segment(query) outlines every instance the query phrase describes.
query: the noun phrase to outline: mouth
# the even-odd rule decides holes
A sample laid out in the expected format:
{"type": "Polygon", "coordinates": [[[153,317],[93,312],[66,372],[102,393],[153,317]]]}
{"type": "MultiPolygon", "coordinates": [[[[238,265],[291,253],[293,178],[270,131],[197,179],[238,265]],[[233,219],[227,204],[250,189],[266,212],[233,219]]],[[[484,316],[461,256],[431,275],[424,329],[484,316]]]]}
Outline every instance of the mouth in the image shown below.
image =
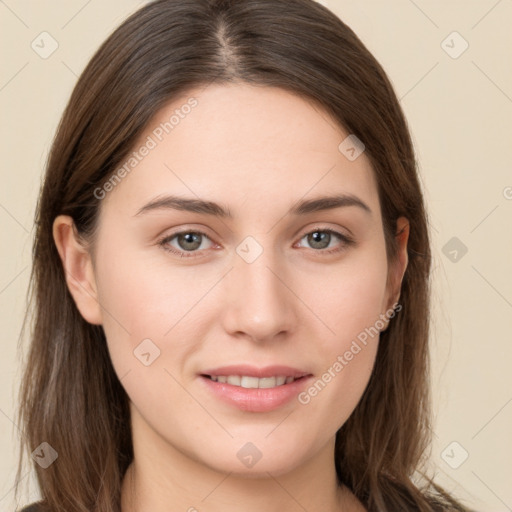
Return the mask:
{"type": "Polygon", "coordinates": [[[225,403],[247,412],[269,412],[279,408],[292,401],[303,389],[314,376],[310,373],[286,366],[271,366],[264,368],[258,368],[247,365],[235,365],[204,371],[198,375],[205,386],[205,391],[225,403]]]}
{"type": "Polygon", "coordinates": [[[296,377],[292,376],[274,376],[261,378],[244,375],[209,375],[203,374],[202,377],[208,378],[215,382],[224,383],[234,386],[241,387],[247,389],[269,389],[286,385],[286,384],[290,384],[298,380],[305,378],[305,376],[296,377]]]}

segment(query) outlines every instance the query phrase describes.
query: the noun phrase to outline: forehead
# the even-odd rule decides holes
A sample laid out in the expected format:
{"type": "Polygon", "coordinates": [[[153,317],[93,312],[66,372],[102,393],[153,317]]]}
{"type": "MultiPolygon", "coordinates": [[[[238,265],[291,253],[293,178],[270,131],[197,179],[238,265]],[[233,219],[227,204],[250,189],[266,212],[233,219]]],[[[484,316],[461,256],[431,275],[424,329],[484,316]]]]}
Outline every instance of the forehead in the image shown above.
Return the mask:
{"type": "Polygon", "coordinates": [[[108,202],[114,202],[120,207],[133,213],[146,201],[160,194],[172,193],[221,201],[230,205],[231,212],[236,216],[244,206],[254,205],[253,215],[262,215],[261,205],[289,208],[294,201],[320,194],[342,192],[356,195],[368,203],[379,204],[373,170],[364,153],[351,162],[340,149],[340,144],[350,135],[328,113],[315,103],[283,89],[243,84],[213,84],[193,89],[170,102],[154,116],[135,145],[132,152],[118,167],[126,170],[123,178],[107,196],[108,202]]]}

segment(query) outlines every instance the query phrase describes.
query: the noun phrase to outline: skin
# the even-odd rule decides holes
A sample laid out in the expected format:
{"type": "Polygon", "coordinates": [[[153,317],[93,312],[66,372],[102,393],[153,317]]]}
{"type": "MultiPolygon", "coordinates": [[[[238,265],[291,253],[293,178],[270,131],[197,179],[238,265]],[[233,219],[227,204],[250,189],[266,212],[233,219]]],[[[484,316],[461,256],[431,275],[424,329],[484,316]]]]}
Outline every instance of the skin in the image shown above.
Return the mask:
{"type": "MultiPolygon", "coordinates": [[[[235,84],[194,89],[162,109],[141,137],[139,147],[154,129],[192,96],[199,104],[101,201],[98,236],[90,248],[75,239],[70,216],[56,217],[53,235],[66,272],[67,284],[81,313],[88,322],[103,325],[114,368],[130,399],[135,458],[122,484],[122,512],[184,510],[217,512],[244,511],[360,511],[365,509],[346,488],[337,486],[333,457],[335,434],[354,410],[368,382],[378,347],[377,335],[305,406],[295,399],[276,410],[262,413],[242,411],[209,395],[198,375],[203,369],[246,362],[260,367],[279,363],[302,369],[319,378],[351,345],[357,335],[375,323],[396,302],[407,263],[408,220],[398,219],[399,258],[393,266],[387,260],[377,187],[369,160],[364,153],[351,162],[337,148],[348,134],[325,111],[309,101],[277,88],[235,84]],[[165,209],[135,215],[149,201],[166,193],[214,201],[230,209],[233,219],[222,219],[199,213],[165,209]],[[355,205],[296,216],[286,213],[298,201],[335,193],[353,194],[369,205],[371,215],[355,205]],[[205,232],[192,257],[181,257],[166,251],[157,241],[182,229],[205,232]],[[327,249],[340,248],[339,253],[327,254],[306,235],[321,228],[352,236],[356,244],[347,245],[333,234],[327,249]],[[159,348],[161,354],[147,367],[134,357],[133,350],[147,337],[159,348]],[[235,252],[247,236],[254,237],[264,252],[250,264],[235,252]],[[236,454],[248,441],[254,444],[263,456],[251,469],[242,464],[236,454]]],[[[187,244],[177,236],[166,244],[186,254],[187,244]]]]}

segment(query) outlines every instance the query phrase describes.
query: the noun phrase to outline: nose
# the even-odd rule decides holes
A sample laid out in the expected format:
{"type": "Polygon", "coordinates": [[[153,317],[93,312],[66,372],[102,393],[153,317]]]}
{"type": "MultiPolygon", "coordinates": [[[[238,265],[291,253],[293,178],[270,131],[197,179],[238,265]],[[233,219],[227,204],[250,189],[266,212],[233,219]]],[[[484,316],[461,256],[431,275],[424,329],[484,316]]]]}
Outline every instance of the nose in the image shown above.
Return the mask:
{"type": "Polygon", "coordinates": [[[266,249],[255,261],[249,262],[235,254],[234,267],[225,278],[223,294],[225,300],[221,309],[222,321],[225,331],[237,338],[246,338],[256,342],[262,342],[274,340],[279,336],[284,338],[290,335],[297,326],[298,314],[297,307],[300,302],[293,292],[293,287],[290,282],[290,272],[286,268],[283,262],[277,262],[271,249],[266,249]]]}

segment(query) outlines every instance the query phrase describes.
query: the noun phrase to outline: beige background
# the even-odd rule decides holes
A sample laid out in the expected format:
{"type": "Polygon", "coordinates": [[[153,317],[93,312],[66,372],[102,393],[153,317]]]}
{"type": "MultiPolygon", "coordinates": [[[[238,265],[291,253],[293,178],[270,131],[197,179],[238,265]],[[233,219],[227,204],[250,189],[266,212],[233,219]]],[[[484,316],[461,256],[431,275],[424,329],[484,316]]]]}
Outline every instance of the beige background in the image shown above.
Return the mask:
{"type": "MultiPolygon", "coordinates": [[[[432,461],[440,482],[479,511],[512,511],[512,338],[512,143],[512,36],[510,31],[512,4],[510,0],[437,1],[417,0],[333,0],[321,2],[339,15],[361,38],[388,72],[408,118],[419,158],[427,202],[430,210],[434,257],[433,381],[436,416],[432,461]],[[468,248],[462,256],[461,244],[468,248]]],[[[12,487],[18,450],[18,428],[13,421],[22,362],[17,347],[30,269],[33,214],[45,160],[56,126],[79,73],[105,37],[142,2],[113,0],[70,0],[66,1],[0,0],[2,63],[0,77],[1,136],[0,219],[2,238],[0,276],[0,302],[2,343],[0,401],[0,511],[14,511],[12,487]],[[44,30],[59,43],[57,50],[44,60],[31,47],[32,40],[39,44],[44,30]]],[[[40,497],[30,470],[25,475],[27,503],[40,497]]],[[[45,48],[50,49],[51,39],[45,39],[45,48]]]]}

